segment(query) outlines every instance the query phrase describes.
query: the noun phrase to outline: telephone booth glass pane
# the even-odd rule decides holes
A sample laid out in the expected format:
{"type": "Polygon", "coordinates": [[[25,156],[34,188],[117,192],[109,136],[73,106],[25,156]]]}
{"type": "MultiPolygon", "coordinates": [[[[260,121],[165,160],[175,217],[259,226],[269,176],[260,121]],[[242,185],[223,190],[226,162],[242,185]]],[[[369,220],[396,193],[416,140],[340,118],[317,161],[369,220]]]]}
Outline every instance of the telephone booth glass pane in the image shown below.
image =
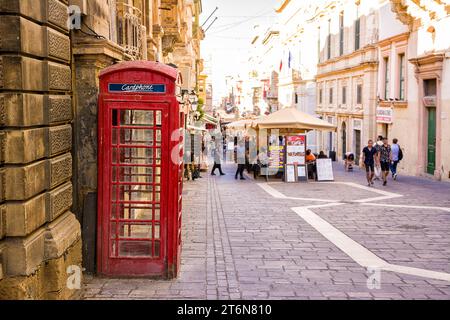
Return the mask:
{"type": "Polygon", "coordinates": [[[161,254],[160,248],[161,234],[161,187],[162,125],[162,112],[157,110],[112,110],[112,142],[111,202],[110,257],[115,258],[159,258],[161,254]]]}

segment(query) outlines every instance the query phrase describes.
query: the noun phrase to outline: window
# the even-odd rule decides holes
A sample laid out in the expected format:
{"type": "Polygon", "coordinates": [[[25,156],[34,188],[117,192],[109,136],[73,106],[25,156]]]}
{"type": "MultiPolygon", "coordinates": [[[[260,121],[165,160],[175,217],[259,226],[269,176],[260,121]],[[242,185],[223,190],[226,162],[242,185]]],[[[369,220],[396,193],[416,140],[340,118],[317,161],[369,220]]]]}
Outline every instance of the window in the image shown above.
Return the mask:
{"type": "Polygon", "coordinates": [[[330,88],[329,91],[329,104],[333,104],[333,99],[334,97],[333,98],[334,91],[333,93],[333,88],[330,88]]]}
{"type": "Polygon", "coordinates": [[[347,102],[347,87],[345,86],[343,87],[342,88],[342,103],[344,106],[347,102]]]}
{"type": "Polygon", "coordinates": [[[319,104],[321,105],[323,102],[323,89],[320,89],[319,92],[319,104]]]}
{"type": "Polygon", "coordinates": [[[358,84],[357,87],[357,96],[356,101],[357,99],[357,104],[360,105],[362,104],[362,88],[363,90],[362,84],[358,84]]]}
{"type": "Polygon", "coordinates": [[[359,5],[357,8],[357,18],[355,21],[355,51],[360,49],[360,42],[361,24],[361,20],[359,14],[359,5]]]}
{"type": "Polygon", "coordinates": [[[295,95],[295,104],[298,104],[299,100],[298,98],[298,94],[296,92],[295,95]]]}
{"type": "Polygon", "coordinates": [[[425,96],[436,96],[437,92],[437,84],[436,79],[426,79],[428,80],[424,80],[424,92],[425,96]]]}
{"type": "Polygon", "coordinates": [[[328,60],[331,59],[331,20],[329,20],[328,23],[328,28],[327,45],[327,58],[328,60]]]}
{"type": "Polygon", "coordinates": [[[390,58],[386,57],[384,59],[384,78],[385,82],[384,91],[384,96],[385,100],[388,100],[390,96],[390,92],[389,88],[390,84],[390,76],[389,59],[390,58]]]}
{"type": "Polygon", "coordinates": [[[343,10],[340,14],[339,21],[339,51],[341,56],[343,55],[344,51],[344,14],[343,10]]]}
{"type": "Polygon", "coordinates": [[[399,57],[399,99],[402,101],[406,100],[405,99],[405,86],[406,72],[406,68],[405,61],[406,63],[405,54],[400,54],[399,57]]]}

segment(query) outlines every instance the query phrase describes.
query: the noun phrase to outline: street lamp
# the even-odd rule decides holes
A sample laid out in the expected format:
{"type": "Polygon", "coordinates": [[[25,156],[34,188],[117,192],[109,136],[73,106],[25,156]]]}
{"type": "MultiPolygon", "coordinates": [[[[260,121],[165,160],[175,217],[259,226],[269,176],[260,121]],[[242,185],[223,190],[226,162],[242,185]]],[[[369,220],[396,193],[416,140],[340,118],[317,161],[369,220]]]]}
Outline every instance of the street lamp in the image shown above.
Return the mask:
{"type": "Polygon", "coordinates": [[[194,91],[191,91],[190,95],[189,93],[189,100],[191,104],[191,109],[192,111],[196,111],[198,106],[198,98],[194,91]]]}

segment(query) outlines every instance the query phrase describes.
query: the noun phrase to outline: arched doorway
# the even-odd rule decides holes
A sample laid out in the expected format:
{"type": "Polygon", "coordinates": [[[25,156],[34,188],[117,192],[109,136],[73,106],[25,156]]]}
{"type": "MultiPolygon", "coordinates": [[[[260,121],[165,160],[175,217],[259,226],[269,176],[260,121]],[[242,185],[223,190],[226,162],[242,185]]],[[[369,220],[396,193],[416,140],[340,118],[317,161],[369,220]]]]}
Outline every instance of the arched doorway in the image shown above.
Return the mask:
{"type": "Polygon", "coordinates": [[[347,152],[347,127],[346,122],[343,122],[341,128],[342,152],[342,154],[343,158],[344,158],[347,152]]]}

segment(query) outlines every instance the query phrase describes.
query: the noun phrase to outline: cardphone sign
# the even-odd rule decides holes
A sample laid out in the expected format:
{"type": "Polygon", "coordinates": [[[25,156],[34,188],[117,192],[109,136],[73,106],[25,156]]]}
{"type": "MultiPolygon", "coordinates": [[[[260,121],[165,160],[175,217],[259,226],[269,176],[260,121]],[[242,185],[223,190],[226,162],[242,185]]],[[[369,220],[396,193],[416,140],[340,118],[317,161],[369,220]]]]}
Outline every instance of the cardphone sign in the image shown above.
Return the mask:
{"type": "Polygon", "coordinates": [[[122,93],[165,93],[166,91],[166,85],[162,84],[126,84],[112,83],[108,85],[108,88],[109,92],[122,93]]]}

